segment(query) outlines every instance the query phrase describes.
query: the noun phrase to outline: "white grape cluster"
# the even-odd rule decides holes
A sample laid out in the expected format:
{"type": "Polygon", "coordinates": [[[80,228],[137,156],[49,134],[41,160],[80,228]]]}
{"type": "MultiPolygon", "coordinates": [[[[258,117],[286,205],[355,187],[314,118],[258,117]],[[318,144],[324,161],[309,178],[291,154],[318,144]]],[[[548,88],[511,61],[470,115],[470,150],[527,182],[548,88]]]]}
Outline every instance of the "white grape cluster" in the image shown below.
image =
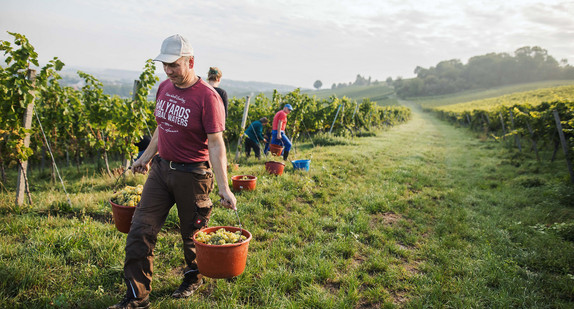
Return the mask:
{"type": "Polygon", "coordinates": [[[240,234],[240,231],[233,232],[225,230],[223,227],[214,232],[208,233],[201,231],[196,234],[195,239],[199,242],[212,245],[221,245],[237,243],[241,238],[241,241],[246,240],[245,236],[240,234]]]}
{"type": "Polygon", "coordinates": [[[135,207],[140,202],[141,198],[141,194],[143,190],[143,185],[139,185],[135,186],[127,186],[119,191],[115,192],[112,196],[111,201],[119,205],[131,207],[135,207]]]}

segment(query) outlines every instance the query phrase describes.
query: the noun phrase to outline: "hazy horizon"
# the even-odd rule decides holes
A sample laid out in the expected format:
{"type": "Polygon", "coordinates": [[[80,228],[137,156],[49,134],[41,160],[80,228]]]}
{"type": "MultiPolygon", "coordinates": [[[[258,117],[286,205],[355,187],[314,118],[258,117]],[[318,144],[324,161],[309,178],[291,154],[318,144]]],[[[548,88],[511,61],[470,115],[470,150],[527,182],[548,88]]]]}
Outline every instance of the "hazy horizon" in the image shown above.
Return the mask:
{"type": "MultiPolygon", "coordinates": [[[[137,71],[141,72],[147,59],[157,56],[163,39],[177,32],[188,37],[195,51],[197,75],[204,76],[211,65],[222,69],[223,79],[264,82],[312,89],[314,80],[321,80],[325,89],[336,83],[353,82],[357,74],[381,81],[389,77],[413,78],[416,66],[428,68],[443,60],[458,59],[466,63],[470,57],[492,53],[513,53],[516,49],[526,46],[540,46],[558,61],[565,59],[572,64],[574,60],[574,2],[561,0],[541,1],[464,1],[446,0],[422,2],[418,1],[300,1],[267,1],[241,0],[230,2],[202,2],[191,4],[170,0],[165,1],[57,0],[52,1],[30,0],[26,1],[0,0],[0,40],[13,41],[7,31],[20,33],[26,36],[35,48],[42,64],[56,56],[68,66],[137,71]]],[[[163,72],[158,69],[158,75],[163,78],[163,72]]]]}

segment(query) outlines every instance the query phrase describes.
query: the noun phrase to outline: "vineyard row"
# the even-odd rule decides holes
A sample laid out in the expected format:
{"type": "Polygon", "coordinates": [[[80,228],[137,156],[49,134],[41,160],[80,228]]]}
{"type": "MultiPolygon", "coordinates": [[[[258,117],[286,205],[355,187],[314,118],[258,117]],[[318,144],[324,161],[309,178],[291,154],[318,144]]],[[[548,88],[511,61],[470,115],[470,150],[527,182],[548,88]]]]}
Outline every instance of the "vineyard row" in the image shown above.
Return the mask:
{"type": "Polygon", "coordinates": [[[522,151],[523,146],[522,139],[529,140],[531,151],[535,152],[538,160],[540,160],[539,151],[544,147],[552,147],[553,151],[552,160],[553,162],[561,146],[564,151],[573,183],[574,175],[572,171],[572,162],[574,150],[574,101],[554,101],[552,102],[545,102],[535,105],[525,104],[503,105],[485,110],[476,110],[459,112],[425,108],[425,110],[433,113],[441,119],[445,120],[458,125],[468,127],[476,131],[482,132],[499,140],[511,140],[518,149],[522,151]]]}
{"type": "MultiPolygon", "coordinates": [[[[156,69],[154,62],[148,59],[138,80],[134,82],[133,98],[127,99],[104,94],[102,83],[89,74],[77,72],[84,81],[84,86],[78,90],[60,85],[58,72],[65,65],[55,57],[35,75],[31,65],[39,66],[34,48],[23,35],[9,33],[15,37],[14,46],[6,41],[1,41],[0,48],[6,56],[6,67],[0,66],[0,97],[2,101],[0,124],[0,165],[4,180],[4,169],[25,161],[39,162],[48,148],[54,160],[65,160],[69,157],[74,158],[78,166],[87,158],[103,157],[109,172],[108,155],[120,155],[128,162],[137,152],[136,143],[146,134],[151,134],[155,129],[155,120],[153,114],[155,103],[147,99],[152,88],[159,79],[154,73],[156,69]]],[[[359,130],[373,130],[403,122],[410,118],[410,109],[403,107],[383,107],[365,98],[362,102],[333,96],[327,99],[319,99],[302,94],[297,90],[283,95],[275,91],[269,99],[262,94],[252,98],[234,98],[230,100],[225,136],[227,142],[234,141],[242,135],[241,121],[246,102],[250,101],[248,119],[252,121],[264,117],[271,117],[287,102],[295,109],[289,116],[288,133],[294,140],[308,138],[319,133],[329,132],[336,136],[343,136],[359,130]]]]}

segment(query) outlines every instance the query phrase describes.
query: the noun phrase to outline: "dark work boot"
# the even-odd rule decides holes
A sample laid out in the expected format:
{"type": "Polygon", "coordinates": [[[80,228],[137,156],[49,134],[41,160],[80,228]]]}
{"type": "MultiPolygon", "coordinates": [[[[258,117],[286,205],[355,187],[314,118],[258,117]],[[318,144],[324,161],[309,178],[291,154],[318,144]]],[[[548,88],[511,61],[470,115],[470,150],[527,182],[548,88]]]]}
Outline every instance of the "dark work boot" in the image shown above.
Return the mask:
{"type": "Polygon", "coordinates": [[[203,279],[199,279],[199,281],[194,281],[184,279],[182,283],[179,287],[172,295],[172,297],[177,298],[186,298],[192,295],[203,283],[203,279]]]}
{"type": "Polygon", "coordinates": [[[283,160],[287,160],[289,153],[289,151],[284,150],[283,153],[283,160]]]}
{"type": "Polygon", "coordinates": [[[142,299],[133,298],[129,296],[126,295],[119,303],[112,306],[108,307],[108,309],[146,309],[150,307],[149,297],[148,296],[142,299]]]}

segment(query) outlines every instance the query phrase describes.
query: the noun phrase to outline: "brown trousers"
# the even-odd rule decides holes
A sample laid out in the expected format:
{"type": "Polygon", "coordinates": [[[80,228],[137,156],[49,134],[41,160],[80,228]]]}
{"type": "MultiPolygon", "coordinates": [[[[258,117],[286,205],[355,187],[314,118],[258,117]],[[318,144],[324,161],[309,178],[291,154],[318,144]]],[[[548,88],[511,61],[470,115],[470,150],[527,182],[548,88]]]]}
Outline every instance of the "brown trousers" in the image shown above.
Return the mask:
{"type": "Polygon", "coordinates": [[[181,227],[180,230],[183,243],[183,250],[186,266],[184,271],[186,280],[199,281],[203,277],[199,272],[195,261],[196,255],[192,236],[198,230],[206,226],[211,215],[212,205],[209,194],[214,188],[213,172],[207,167],[200,171],[204,173],[178,171],[170,168],[170,163],[156,156],[153,161],[149,175],[144,187],[140,204],[136,209],[132,219],[132,225],[127,237],[125,250],[124,275],[127,287],[127,295],[138,298],[145,298],[151,291],[151,284],[153,271],[154,251],[158,234],[166,219],[171,208],[176,204],[181,227]]]}

